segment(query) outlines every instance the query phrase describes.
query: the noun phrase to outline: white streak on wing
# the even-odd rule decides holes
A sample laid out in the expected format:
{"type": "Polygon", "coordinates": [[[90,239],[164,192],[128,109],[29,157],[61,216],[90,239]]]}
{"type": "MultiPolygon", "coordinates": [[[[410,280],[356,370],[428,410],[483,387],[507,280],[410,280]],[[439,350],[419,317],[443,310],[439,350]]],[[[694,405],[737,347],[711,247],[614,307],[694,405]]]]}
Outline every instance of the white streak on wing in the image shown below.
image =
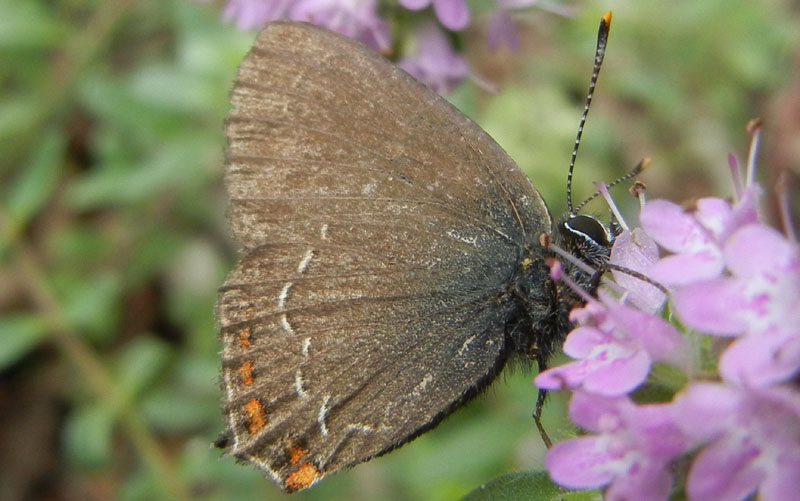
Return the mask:
{"type": "Polygon", "coordinates": [[[289,323],[288,319],[285,313],[281,315],[280,321],[281,325],[286,332],[292,335],[293,335],[297,334],[295,332],[289,323]]]}
{"type": "Polygon", "coordinates": [[[300,369],[297,369],[295,376],[295,390],[299,396],[305,399],[309,398],[308,394],[303,387],[304,383],[302,373],[300,369]]]}
{"type": "Polygon", "coordinates": [[[468,338],[465,341],[460,349],[459,348],[458,355],[462,357],[464,353],[467,349],[470,342],[475,339],[476,335],[473,335],[468,338]]]}
{"type": "Polygon", "coordinates": [[[288,296],[289,289],[294,285],[290,282],[287,282],[284,286],[279,295],[278,300],[278,308],[282,311],[285,307],[285,303],[288,296]]]}
{"type": "Polygon", "coordinates": [[[351,432],[355,432],[372,433],[375,431],[372,427],[365,425],[357,423],[356,424],[352,424],[348,425],[347,430],[351,432]]]}
{"type": "Polygon", "coordinates": [[[313,250],[309,248],[298,265],[297,270],[298,273],[303,273],[307,267],[309,263],[313,257],[313,250]]]}
{"type": "Polygon", "coordinates": [[[317,421],[320,426],[320,430],[323,436],[328,436],[328,430],[325,421],[328,410],[327,405],[330,399],[330,395],[326,395],[323,400],[322,404],[320,408],[318,416],[317,421]]]}

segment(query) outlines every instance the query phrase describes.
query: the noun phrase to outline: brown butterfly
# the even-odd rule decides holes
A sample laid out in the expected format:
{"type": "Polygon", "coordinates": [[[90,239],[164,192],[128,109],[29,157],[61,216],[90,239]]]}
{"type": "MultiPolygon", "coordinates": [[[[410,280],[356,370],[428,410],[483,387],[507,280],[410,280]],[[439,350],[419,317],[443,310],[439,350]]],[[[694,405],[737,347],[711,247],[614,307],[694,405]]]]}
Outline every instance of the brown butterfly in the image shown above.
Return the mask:
{"type": "MultiPolygon", "coordinates": [[[[586,216],[572,216],[554,227],[546,205],[528,178],[485,132],[442,98],[360,43],[307,23],[275,22],[265,27],[241,65],[231,97],[233,108],[225,128],[228,141],[225,169],[232,229],[246,253],[221,287],[217,308],[222,348],[223,407],[228,428],[216,445],[266,471],[286,492],[307,488],[325,475],[395,449],[429,429],[490,384],[514,353],[538,361],[541,368],[561,343],[568,328],[567,312],[578,300],[561,290],[549,277],[540,235],[551,234],[592,264],[602,264],[608,254],[609,236],[599,222],[586,216]]],[[[595,279],[585,274],[582,284],[595,279]]]]}

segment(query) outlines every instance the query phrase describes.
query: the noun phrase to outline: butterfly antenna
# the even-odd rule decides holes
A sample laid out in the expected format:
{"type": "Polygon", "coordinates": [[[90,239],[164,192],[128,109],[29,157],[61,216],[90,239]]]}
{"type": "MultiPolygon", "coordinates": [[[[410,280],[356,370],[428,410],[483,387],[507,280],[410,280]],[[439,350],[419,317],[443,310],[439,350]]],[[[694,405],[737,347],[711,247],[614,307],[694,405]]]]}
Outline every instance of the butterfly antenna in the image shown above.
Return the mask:
{"type": "MultiPolygon", "coordinates": [[[[635,168],[606,186],[609,189],[616,185],[635,177],[647,168],[651,164],[651,160],[649,157],[641,160],[635,168]]],[[[575,213],[579,213],[581,209],[598,196],[600,195],[600,191],[595,191],[594,193],[578,205],[575,209],[575,213]]]]}
{"type": "Polygon", "coordinates": [[[577,213],[573,209],[571,194],[571,188],[573,172],[581,138],[584,126],[587,118],[600,70],[604,57],[612,16],[612,12],[608,11],[602,17],[599,28],[593,70],[592,75],[583,113],[580,122],[576,138],[568,172],[567,187],[567,200],[570,217],[577,213]]]}

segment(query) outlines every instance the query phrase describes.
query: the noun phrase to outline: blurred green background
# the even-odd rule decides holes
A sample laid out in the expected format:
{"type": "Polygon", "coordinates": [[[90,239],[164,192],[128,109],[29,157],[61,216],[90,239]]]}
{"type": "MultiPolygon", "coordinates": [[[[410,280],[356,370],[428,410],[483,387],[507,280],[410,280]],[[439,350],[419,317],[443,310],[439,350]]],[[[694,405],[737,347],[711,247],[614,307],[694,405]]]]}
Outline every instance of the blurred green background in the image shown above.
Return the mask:
{"type": "MultiPolygon", "coordinates": [[[[220,4],[173,0],[0,0],[0,453],[0,499],[272,499],[284,496],[254,468],[236,464],[209,446],[223,427],[219,409],[217,341],[212,308],[216,290],[238,255],[225,221],[226,201],[221,179],[224,117],[235,71],[256,33],[239,32],[219,19],[220,4]]],[[[604,10],[614,9],[609,48],[579,157],[575,188],[578,200],[592,192],[591,181],[616,177],[649,155],[655,164],[643,177],[651,196],[683,201],[703,195],[731,195],[726,153],[745,154],[749,140],[744,127],[750,118],[761,117],[765,124],[759,176],[767,189],[766,212],[775,214],[771,190],[779,172],[800,170],[799,6],[789,1],[712,0],[691,2],[617,0],[576,2],[576,18],[562,18],[534,9],[518,15],[524,25],[522,52],[490,54],[484,43],[487,4],[475,3],[478,15],[461,40],[474,70],[501,90],[492,96],[469,82],[450,98],[498,140],[533,179],[556,215],[565,209],[564,178],[590,72],[597,25],[604,10]]],[[[393,453],[331,477],[293,499],[456,499],[502,472],[541,468],[544,451],[530,416],[535,399],[531,372],[506,373],[484,396],[423,437],[393,453]]],[[[563,399],[556,395],[546,409],[546,423],[554,439],[574,432],[563,420],[563,399]]],[[[622,188],[615,195],[634,222],[635,204],[622,188]]]]}

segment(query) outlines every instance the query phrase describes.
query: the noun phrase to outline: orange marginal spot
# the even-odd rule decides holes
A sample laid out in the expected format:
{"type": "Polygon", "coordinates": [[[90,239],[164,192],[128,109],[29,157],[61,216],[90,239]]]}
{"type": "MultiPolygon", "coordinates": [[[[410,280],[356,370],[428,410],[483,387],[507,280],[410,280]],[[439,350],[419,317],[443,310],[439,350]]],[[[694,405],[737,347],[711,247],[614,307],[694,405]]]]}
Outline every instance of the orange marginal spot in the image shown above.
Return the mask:
{"type": "Polygon", "coordinates": [[[246,348],[251,346],[250,336],[251,334],[249,328],[243,328],[238,331],[238,336],[241,348],[246,348]]]}
{"type": "Polygon", "coordinates": [[[289,462],[293,465],[298,463],[302,458],[302,457],[306,455],[308,451],[298,445],[291,444],[289,448],[290,458],[289,462]]]}
{"type": "Polygon", "coordinates": [[[244,407],[244,412],[250,416],[247,424],[248,430],[251,434],[255,434],[262,430],[266,424],[266,414],[264,406],[255,398],[251,398],[244,407]]]}
{"type": "Polygon", "coordinates": [[[285,482],[286,487],[292,490],[300,490],[308,487],[316,481],[319,475],[319,471],[316,466],[308,462],[301,465],[297,470],[288,476],[285,482]]]}
{"type": "Polygon", "coordinates": [[[237,372],[241,375],[241,380],[244,385],[248,386],[253,384],[253,360],[248,360],[243,362],[237,372]]]}

